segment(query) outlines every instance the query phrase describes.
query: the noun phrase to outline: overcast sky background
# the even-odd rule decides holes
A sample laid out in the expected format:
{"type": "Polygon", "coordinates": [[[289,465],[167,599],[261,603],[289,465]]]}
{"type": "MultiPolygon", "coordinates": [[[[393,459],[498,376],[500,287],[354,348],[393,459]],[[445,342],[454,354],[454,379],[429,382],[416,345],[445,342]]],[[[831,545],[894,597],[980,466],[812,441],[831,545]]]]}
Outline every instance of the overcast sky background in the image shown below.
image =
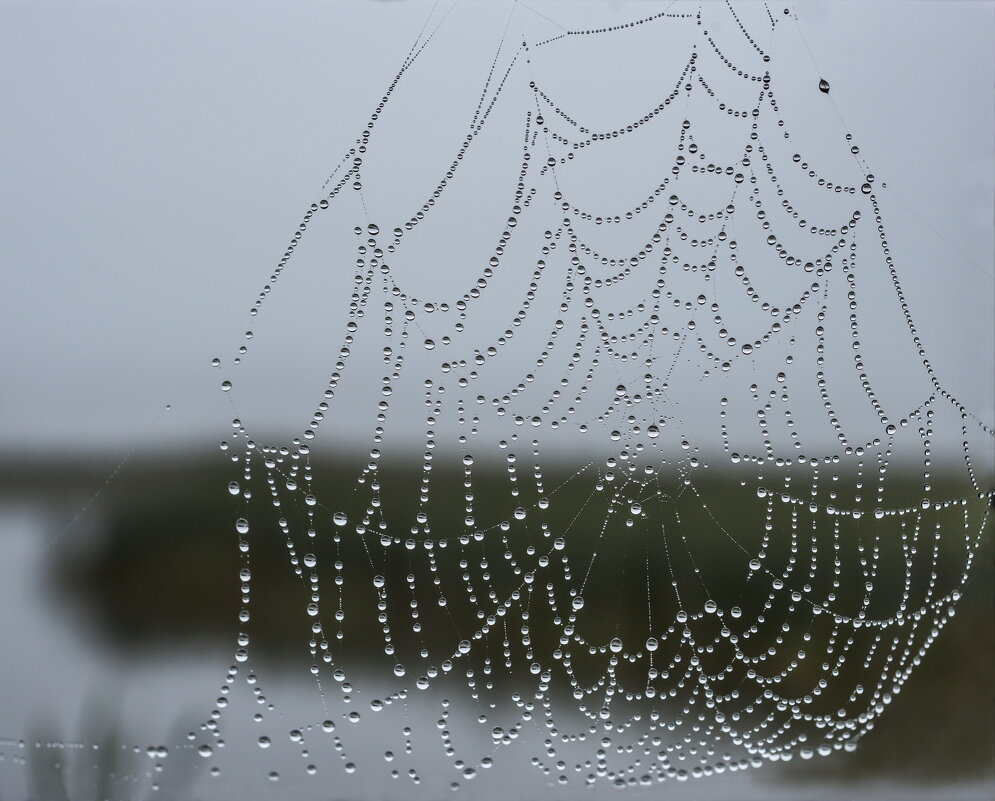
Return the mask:
{"type": "MultiPolygon", "coordinates": [[[[196,446],[215,443],[232,414],[209,359],[235,352],[251,304],[324,179],[356,136],[432,7],[422,2],[138,2],[33,2],[0,2],[0,97],[8,114],[0,132],[0,269],[4,278],[0,298],[0,450],[108,452],[163,445],[196,446]]],[[[993,422],[993,187],[992,2],[804,2],[796,4],[800,27],[841,112],[877,175],[889,228],[911,307],[943,382],[988,423],[993,422]],[[905,204],[951,243],[923,227],[905,204]]],[[[509,7],[508,3],[461,3],[444,30],[480,63],[454,66],[469,90],[479,86],[474,68],[488,63],[509,7]]],[[[558,22],[626,20],[664,7],[646,2],[575,3],[535,0],[529,5],[558,22]]],[[[793,69],[804,86],[817,84],[819,73],[796,43],[793,69]]],[[[290,366],[306,352],[290,339],[284,352],[290,366]]],[[[415,94],[413,102],[431,116],[433,98],[415,94]]],[[[266,407],[276,421],[287,414],[275,400],[266,407]]],[[[519,9],[533,29],[544,22],[519,9]]],[[[339,342],[323,343],[332,362],[339,342]]],[[[627,53],[609,55],[623,70],[627,53]]],[[[299,320],[293,336],[308,338],[299,320]]]]}

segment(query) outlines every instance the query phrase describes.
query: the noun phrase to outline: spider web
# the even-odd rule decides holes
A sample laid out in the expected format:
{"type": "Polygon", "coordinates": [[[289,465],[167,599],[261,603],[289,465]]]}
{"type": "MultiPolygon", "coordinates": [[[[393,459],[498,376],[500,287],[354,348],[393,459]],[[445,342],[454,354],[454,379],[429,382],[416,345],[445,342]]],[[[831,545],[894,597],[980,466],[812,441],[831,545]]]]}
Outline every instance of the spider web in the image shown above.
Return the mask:
{"type": "MultiPolygon", "coordinates": [[[[412,747],[413,729],[435,730],[457,789],[494,765],[528,760],[542,781],[631,785],[678,781],[855,748],[895,698],[956,610],[990,519],[983,457],[994,432],[946,389],[915,324],[887,236],[877,181],[849,132],[804,142],[779,100],[775,46],[795,17],[780,7],[674,4],[621,25],[570,28],[521,3],[513,4],[477,96],[463,103],[445,95],[447,8],[432,13],[356,140],[310,205],[253,306],[246,344],[219,366],[235,417],[222,449],[231,459],[242,600],[239,643],[218,704],[198,736],[199,752],[213,763],[234,713],[227,699],[244,680],[264,704],[253,648],[252,618],[261,603],[253,548],[260,537],[281,540],[300,588],[301,656],[316,686],[316,712],[286,728],[305,757],[316,739],[330,738],[347,774],[371,769],[363,725],[394,732],[377,759],[398,781],[422,782],[421,757],[412,747]],[[267,368],[267,310],[296,279],[305,291],[294,336],[319,346],[309,419],[285,440],[254,430],[252,408],[289,389],[267,368]],[[666,65],[639,114],[613,118],[612,103],[574,73],[580,53],[595,55],[612,39],[611,48],[650,48],[666,65]],[[432,115],[419,80],[438,87],[439,134],[411,144],[411,128],[432,115]],[[959,458],[936,476],[938,452],[953,445],[959,458]],[[323,271],[294,274],[309,257],[323,271]]],[[[831,102],[831,85],[812,85],[813,102],[831,102]]]]}

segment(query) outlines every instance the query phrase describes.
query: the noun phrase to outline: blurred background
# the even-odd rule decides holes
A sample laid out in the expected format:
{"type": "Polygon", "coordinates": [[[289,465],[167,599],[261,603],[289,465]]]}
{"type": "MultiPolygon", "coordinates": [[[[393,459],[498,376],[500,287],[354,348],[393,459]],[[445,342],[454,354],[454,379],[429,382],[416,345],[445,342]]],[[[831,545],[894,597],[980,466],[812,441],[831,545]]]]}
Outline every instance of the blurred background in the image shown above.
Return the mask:
{"type": "MultiPolygon", "coordinates": [[[[298,755],[274,752],[263,770],[253,748],[232,741],[221,776],[212,780],[188,739],[216,698],[235,649],[239,561],[231,534],[230,466],[216,446],[231,430],[232,408],[211,358],[231,356],[243,340],[248,311],[306,209],[375,106],[433,5],[415,0],[263,3],[53,2],[0,2],[0,93],[9,118],[1,128],[0,266],[0,377],[0,628],[6,648],[0,662],[0,799],[89,797],[145,797],[164,763],[161,797],[259,798],[271,763],[285,776],[300,775],[298,755]]],[[[810,2],[789,4],[799,23],[779,56],[803,94],[828,78],[832,99],[875,171],[909,305],[945,385],[988,426],[995,424],[992,40],[995,4],[987,2],[810,2]]],[[[995,793],[995,578],[990,524],[959,610],[891,708],[855,753],[712,778],[668,789],[674,797],[697,799],[983,799],[995,793]]],[[[255,624],[254,651],[287,726],[313,717],[314,685],[299,663],[301,612],[281,542],[261,542],[256,590],[267,600],[255,624]]],[[[293,382],[336,348],[288,303],[269,310],[279,380],[259,380],[244,402],[255,430],[283,438],[299,431],[302,392],[293,382]]],[[[452,92],[476,90],[513,5],[495,0],[456,8],[443,29],[461,59],[448,78],[452,92]]],[[[284,798],[432,797],[432,790],[342,771],[331,756],[318,758],[319,780],[282,778],[284,798]]],[[[659,2],[536,0],[513,12],[532,25],[614,24],[661,9],[659,2]]],[[[524,771],[475,788],[480,797],[569,797],[574,792],[546,790],[524,771]]],[[[939,485],[964,495],[969,487],[954,469],[962,440],[955,429],[937,443],[939,485]]],[[[837,111],[796,111],[798,139],[818,139],[837,111]]],[[[342,461],[328,457],[317,465],[331,492],[350,479],[342,461]]],[[[614,101],[658,91],[656,81],[643,75],[614,101]]],[[[977,455],[980,477],[992,483],[991,439],[977,455]]],[[[382,751],[380,734],[370,725],[356,748],[382,751]]],[[[502,478],[483,465],[476,480],[483,495],[502,478]]],[[[915,496],[914,480],[896,471],[895,496],[915,496]]],[[[443,770],[428,744],[425,736],[423,771],[443,770]]],[[[897,369],[890,389],[899,395],[914,382],[897,369]]],[[[439,130],[462,116],[440,109],[439,130]]],[[[423,434],[416,419],[401,440],[423,434]]]]}

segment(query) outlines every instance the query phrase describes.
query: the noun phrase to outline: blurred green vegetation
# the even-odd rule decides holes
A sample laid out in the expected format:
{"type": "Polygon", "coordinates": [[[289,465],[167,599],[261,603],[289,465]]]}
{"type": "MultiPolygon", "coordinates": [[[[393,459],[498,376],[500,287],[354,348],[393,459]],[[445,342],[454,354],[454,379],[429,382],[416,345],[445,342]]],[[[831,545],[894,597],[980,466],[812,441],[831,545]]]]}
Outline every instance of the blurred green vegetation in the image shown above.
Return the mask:
{"type": "MultiPolygon", "coordinates": [[[[698,610],[709,597],[722,609],[741,606],[744,624],[756,619],[771,595],[771,580],[796,556],[792,585],[807,579],[813,541],[818,545],[817,568],[808,597],[822,598],[831,588],[833,554],[840,555],[842,571],[834,609],[856,614],[865,595],[858,560],[879,548],[868,615],[893,615],[906,584],[906,557],[895,518],[842,518],[837,539],[825,514],[810,515],[804,507],[774,502],[771,522],[777,534],[764,546],[766,499],[758,497],[756,482],[730,471],[673,472],[649,487],[626,485],[618,496],[641,503],[640,514],[608,509],[622,476],[599,492],[595,472],[553,467],[544,475],[545,512],[530,474],[513,485],[504,469],[478,465],[473,469],[472,490],[479,528],[489,528],[485,540],[460,547],[453,539],[465,531],[463,469],[434,468],[429,509],[432,533],[411,534],[422,473],[380,466],[386,530],[358,535],[352,525],[368,512],[369,494],[354,491],[358,465],[317,462],[311,491],[318,500],[316,536],[309,539],[303,493],[281,492],[281,507],[274,507],[263,475],[253,478],[251,504],[226,492],[233,475],[230,464],[210,460],[134,462],[101,497],[102,528],[84,543],[54,549],[52,566],[64,596],[81,608],[92,632],[124,653],[233,641],[238,628],[240,561],[233,521],[244,514],[251,520],[252,618],[250,625],[254,658],[289,667],[307,658],[312,619],[303,610],[311,595],[300,558],[313,553],[322,586],[326,634],[339,628],[325,612],[339,603],[339,590],[333,590],[336,560],[344,564],[341,603],[347,614],[340,627],[353,659],[384,662],[372,576],[383,575],[388,598],[411,598],[407,573],[426,574],[425,538],[450,538],[450,548],[434,547],[437,584],[418,589],[422,629],[416,634],[400,620],[391,626],[399,660],[419,647],[445,648],[481,627],[475,604],[468,602],[460,558],[478,578],[485,558],[488,583],[502,600],[523,582],[507,552],[522,562],[528,546],[552,556],[551,566],[537,573],[538,598],[544,599],[548,580],[561,608],[570,608],[560,557],[569,555],[575,585],[586,574],[583,633],[591,641],[643,642],[651,620],[666,627],[681,607],[698,610]],[[747,562],[762,548],[767,575],[749,577],[747,562]],[[378,545],[381,533],[400,540],[415,539],[414,547],[378,545]],[[339,529],[330,523],[332,511],[346,510],[351,525],[339,529]],[[563,552],[550,549],[551,539],[564,536],[563,552]],[[523,522],[511,515],[517,505],[529,511],[523,522]],[[797,515],[798,541],[791,542],[792,513],[797,515]],[[538,521],[550,521],[553,537],[545,537],[538,521]],[[450,600],[444,610],[434,603],[442,593],[450,600]],[[281,533],[279,518],[286,519],[290,536],[281,533]],[[497,523],[508,520],[505,542],[497,523]]],[[[995,753],[992,525],[990,521],[957,613],[894,702],[854,753],[785,767],[788,776],[907,781],[950,780],[951,764],[967,780],[994,775],[995,753]]],[[[913,608],[935,580],[938,595],[957,586],[967,553],[962,509],[925,513],[908,589],[913,608]],[[933,563],[933,538],[937,522],[943,531],[933,563]]],[[[806,630],[817,643],[831,619],[804,617],[781,590],[765,613],[771,621],[802,619],[791,635],[772,628],[753,637],[754,647],[764,649],[783,633],[786,654],[806,630]]],[[[916,506],[923,493],[915,474],[892,471],[885,484],[884,508],[916,506]]],[[[530,605],[530,636],[539,653],[547,653],[559,632],[547,603],[530,605]]],[[[933,498],[971,497],[970,487],[941,478],[933,480],[933,498]]],[[[835,502],[841,509],[853,504],[854,476],[840,475],[835,502]]],[[[813,683],[819,659],[794,671],[799,688],[813,683]]],[[[516,681],[516,668],[494,674],[495,683],[516,681]]],[[[966,509],[980,523],[984,503],[973,500],[966,509]]],[[[805,497],[807,476],[797,476],[792,490],[805,497]]],[[[729,656],[719,650],[711,657],[714,667],[726,664],[729,656]]],[[[839,701],[830,688],[823,701],[830,706],[839,701]]],[[[50,489],[69,479],[48,475],[50,489]]],[[[490,603],[478,585],[480,607],[490,603]]]]}

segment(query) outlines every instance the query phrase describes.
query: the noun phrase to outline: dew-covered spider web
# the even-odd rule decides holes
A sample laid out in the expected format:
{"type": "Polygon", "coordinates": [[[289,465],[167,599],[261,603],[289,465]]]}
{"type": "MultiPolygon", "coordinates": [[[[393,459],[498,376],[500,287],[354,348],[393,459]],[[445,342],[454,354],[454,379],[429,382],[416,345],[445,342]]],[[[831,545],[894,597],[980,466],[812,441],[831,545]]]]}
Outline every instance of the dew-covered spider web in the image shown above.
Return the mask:
{"type": "Polygon", "coordinates": [[[903,292],[903,264],[894,256],[880,184],[840,116],[829,80],[815,78],[793,10],[777,3],[646,4],[625,24],[599,25],[599,13],[566,4],[487,6],[471,42],[454,33],[449,4],[436,5],[348,150],[313,198],[249,311],[245,341],[216,366],[234,418],[221,450],[230,458],[233,544],[240,551],[240,635],[215,708],[196,734],[197,748],[215,773],[224,771],[225,742],[248,730],[260,747],[260,769],[279,782],[287,775],[265,763],[278,747],[301,753],[294,770],[334,784],[344,776],[383,773],[404,786],[428,781],[462,790],[531,770],[535,785],[668,783],[855,749],[874,728],[955,612],[990,524],[992,429],[947,388],[903,292]],[[266,698],[266,666],[256,659],[254,621],[269,605],[267,577],[280,570],[295,575],[298,613],[281,624],[297,634],[296,664],[314,683],[312,708],[290,711],[266,698]],[[275,398],[290,395],[303,411],[280,430],[253,422],[275,398]],[[308,376],[287,371],[279,348],[299,347],[310,353],[308,376]],[[256,558],[261,542],[286,544],[280,560],[256,558]]]}

